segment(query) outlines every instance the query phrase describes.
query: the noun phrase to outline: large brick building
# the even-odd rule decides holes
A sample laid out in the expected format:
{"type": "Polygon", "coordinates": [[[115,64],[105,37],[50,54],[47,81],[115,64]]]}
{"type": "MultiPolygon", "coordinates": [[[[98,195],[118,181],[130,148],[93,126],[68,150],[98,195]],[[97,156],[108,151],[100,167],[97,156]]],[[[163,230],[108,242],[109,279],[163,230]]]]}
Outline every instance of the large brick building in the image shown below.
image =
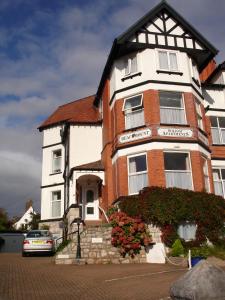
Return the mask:
{"type": "Polygon", "coordinates": [[[43,132],[43,161],[41,218],[43,223],[51,224],[52,229],[56,231],[62,217],[73,208],[80,207],[82,211],[82,217],[88,222],[104,220],[104,211],[122,196],[136,194],[145,186],[179,187],[196,191],[205,191],[225,197],[225,62],[217,66],[213,59],[218,51],[170,6],[163,1],[121,35],[115,39],[101,78],[96,94],[61,106],[38,128],[43,132]]]}

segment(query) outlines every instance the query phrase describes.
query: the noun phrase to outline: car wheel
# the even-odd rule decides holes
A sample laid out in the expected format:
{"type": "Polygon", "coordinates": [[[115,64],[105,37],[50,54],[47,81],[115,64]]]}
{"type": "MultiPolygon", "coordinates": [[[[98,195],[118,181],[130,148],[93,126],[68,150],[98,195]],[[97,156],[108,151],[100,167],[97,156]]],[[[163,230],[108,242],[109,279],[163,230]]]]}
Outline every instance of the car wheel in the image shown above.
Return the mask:
{"type": "Polygon", "coordinates": [[[23,252],[22,253],[22,257],[27,257],[27,253],[23,252]]]}

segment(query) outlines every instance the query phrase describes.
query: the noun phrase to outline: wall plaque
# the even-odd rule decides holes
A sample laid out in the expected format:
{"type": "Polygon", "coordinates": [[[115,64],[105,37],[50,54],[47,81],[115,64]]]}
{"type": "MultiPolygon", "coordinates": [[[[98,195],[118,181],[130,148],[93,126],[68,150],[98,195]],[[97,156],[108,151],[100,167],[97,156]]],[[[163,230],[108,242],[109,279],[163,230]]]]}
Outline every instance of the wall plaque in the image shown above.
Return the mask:
{"type": "Polygon", "coordinates": [[[132,133],[124,134],[119,137],[119,143],[124,143],[129,142],[140,139],[146,138],[151,136],[152,134],[152,132],[150,128],[147,128],[147,129],[136,131],[132,133]]]}
{"type": "Polygon", "coordinates": [[[191,129],[174,128],[165,128],[159,127],[157,131],[159,136],[170,137],[176,137],[189,138],[193,137],[193,130],[191,129]]]}
{"type": "Polygon", "coordinates": [[[92,243],[103,243],[103,239],[101,238],[92,238],[92,243]]]}

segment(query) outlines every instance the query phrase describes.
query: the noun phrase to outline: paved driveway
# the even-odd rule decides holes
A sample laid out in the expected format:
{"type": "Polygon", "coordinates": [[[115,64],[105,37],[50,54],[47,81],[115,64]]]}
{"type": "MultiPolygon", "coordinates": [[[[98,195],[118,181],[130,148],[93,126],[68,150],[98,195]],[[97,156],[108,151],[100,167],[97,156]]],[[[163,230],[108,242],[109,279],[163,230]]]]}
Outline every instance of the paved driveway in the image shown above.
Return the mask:
{"type": "Polygon", "coordinates": [[[55,265],[52,257],[29,257],[23,258],[17,254],[0,254],[0,300],[61,300],[68,300],[72,299],[85,300],[96,300],[100,299],[111,300],[134,300],[168,299],[170,284],[187,271],[173,266],[165,265],[146,264],[126,265],[86,265],[82,266],[70,265],[55,265]]]}

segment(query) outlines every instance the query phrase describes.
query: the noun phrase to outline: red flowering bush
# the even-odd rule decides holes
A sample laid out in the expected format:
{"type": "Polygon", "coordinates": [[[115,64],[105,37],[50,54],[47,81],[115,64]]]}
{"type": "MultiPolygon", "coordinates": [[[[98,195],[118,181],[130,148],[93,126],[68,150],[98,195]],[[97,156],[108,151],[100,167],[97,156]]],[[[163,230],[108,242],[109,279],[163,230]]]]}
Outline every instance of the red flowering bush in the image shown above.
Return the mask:
{"type": "Polygon", "coordinates": [[[147,246],[152,241],[146,226],[140,218],[136,217],[129,217],[126,213],[120,212],[114,212],[110,217],[110,221],[113,228],[112,231],[112,239],[111,241],[113,246],[120,248],[120,253],[124,258],[127,254],[132,257],[133,257],[140,252],[142,246],[147,246]]]}

